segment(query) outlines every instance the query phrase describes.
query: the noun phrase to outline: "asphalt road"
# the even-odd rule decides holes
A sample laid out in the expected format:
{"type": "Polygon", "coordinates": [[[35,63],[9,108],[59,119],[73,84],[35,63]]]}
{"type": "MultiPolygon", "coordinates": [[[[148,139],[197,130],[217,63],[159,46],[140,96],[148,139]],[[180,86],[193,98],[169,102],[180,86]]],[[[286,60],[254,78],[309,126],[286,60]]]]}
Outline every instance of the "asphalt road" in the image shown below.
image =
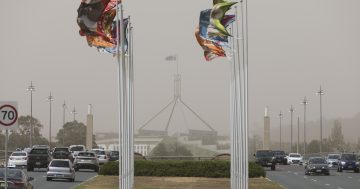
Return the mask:
{"type": "Polygon", "coordinates": [[[91,170],[82,170],[82,169],[75,174],[75,182],[70,182],[67,180],[60,180],[46,181],[46,169],[36,169],[33,171],[28,173],[29,176],[35,178],[32,182],[34,189],[70,189],[79,184],[97,175],[97,173],[96,173],[91,170]]]}
{"type": "Polygon", "coordinates": [[[333,169],[331,171],[330,176],[316,175],[306,176],[304,170],[305,170],[303,166],[283,165],[277,165],[276,170],[272,172],[270,169],[266,169],[266,173],[268,178],[273,181],[277,182],[285,188],[292,189],[351,189],[355,189],[360,188],[360,173],[355,173],[352,171],[344,171],[340,173],[333,169]]]}

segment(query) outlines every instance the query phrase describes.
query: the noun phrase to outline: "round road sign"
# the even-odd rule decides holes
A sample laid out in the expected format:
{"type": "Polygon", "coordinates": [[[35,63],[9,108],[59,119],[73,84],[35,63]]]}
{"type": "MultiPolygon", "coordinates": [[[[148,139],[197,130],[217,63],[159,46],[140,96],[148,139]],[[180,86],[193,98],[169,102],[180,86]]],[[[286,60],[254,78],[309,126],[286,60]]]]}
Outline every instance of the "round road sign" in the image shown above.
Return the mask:
{"type": "Polygon", "coordinates": [[[12,126],[15,122],[16,123],[18,117],[18,113],[15,107],[11,105],[7,104],[0,106],[0,125],[2,125],[8,127],[12,126]]]}

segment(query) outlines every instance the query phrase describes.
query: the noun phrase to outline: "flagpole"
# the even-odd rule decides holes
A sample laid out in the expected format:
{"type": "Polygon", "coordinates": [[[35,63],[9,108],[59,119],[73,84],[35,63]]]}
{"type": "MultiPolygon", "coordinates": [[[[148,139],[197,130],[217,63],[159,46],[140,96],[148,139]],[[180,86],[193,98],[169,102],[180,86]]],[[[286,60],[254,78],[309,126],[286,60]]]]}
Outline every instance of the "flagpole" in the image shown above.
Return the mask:
{"type": "Polygon", "coordinates": [[[133,60],[133,28],[130,21],[130,17],[129,19],[129,48],[129,56],[130,60],[129,63],[130,75],[129,73],[130,81],[130,108],[131,130],[130,134],[131,140],[131,147],[130,145],[131,153],[131,188],[134,188],[134,137],[134,97],[134,79],[133,60]]]}

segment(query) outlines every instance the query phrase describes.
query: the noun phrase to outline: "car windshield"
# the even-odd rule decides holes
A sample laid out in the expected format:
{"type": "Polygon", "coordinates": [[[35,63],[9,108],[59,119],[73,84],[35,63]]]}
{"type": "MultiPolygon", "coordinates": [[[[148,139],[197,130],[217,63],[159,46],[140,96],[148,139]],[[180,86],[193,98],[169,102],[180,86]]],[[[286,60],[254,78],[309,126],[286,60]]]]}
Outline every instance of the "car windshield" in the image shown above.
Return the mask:
{"type": "Polygon", "coordinates": [[[288,156],[293,157],[302,157],[298,154],[291,154],[288,156]]]}
{"type": "Polygon", "coordinates": [[[26,153],[15,152],[10,155],[12,156],[26,156],[26,153]]]}
{"type": "Polygon", "coordinates": [[[69,150],[72,151],[84,151],[84,148],[81,146],[75,146],[77,147],[73,147],[69,150]]]}
{"type": "Polygon", "coordinates": [[[70,167],[69,164],[69,162],[67,161],[52,161],[50,165],[50,167],[70,167]]]}
{"type": "Polygon", "coordinates": [[[273,151],[274,155],[285,155],[285,152],[283,151],[273,151]]]}
{"type": "Polygon", "coordinates": [[[352,154],[345,154],[343,155],[342,155],[341,159],[344,160],[348,160],[352,161],[356,160],[356,155],[352,154]]]}
{"type": "Polygon", "coordinates": [[[98,155],[105,155],[105,151],[101,150],[94,150],[94,152],[98,155]]]}
{"type": "Polygon", "coordinates": [[[268,157],[273,155],[272,151],[257,151],[256,154],[257,157],[268,157]]]}
{"type": "MultiPolygon", "coordinates": [[[[7,169],[7,177],[11,179],[22,179],[22,171],[18,169],[7,169]]],[[[5,169],[1,168],[3,169],[0,169],[0,178],[3,178],[5,174],[5,169]]]]}
{"type": "Polygon", "coordinates": [[[330,155],[329,154],[328,159],[339,159],[340,156],[338,155],[330,155]]]}
{"type": "Polygon", "coordinates": [[[309,164],[326,164],[326,160],[322,158],[313,158],[309,160],[309,164]]]}
{"type": "Polygon", "coordinates": [[[79,153],[78,156],[91,157],[95,157],[95,154],[93,153],[79,153]]]}
{"type": "Polygon", "coordinates": [[[33,149],[31,152],[31,154],[48,154],[48,150],[46,149],[33,149]]]}
{"type": "Polygon", "coordinates": [[[113,151],[109,154],[114,155],[119,155],[119,152],[117,151],[113,151]]]}
{"type": "Polygon", "coordinates": [[[66,148],[55,148],[54,152],[55,150],[55,152],[59,151],[68,152],[68,149],[66,148]]]}

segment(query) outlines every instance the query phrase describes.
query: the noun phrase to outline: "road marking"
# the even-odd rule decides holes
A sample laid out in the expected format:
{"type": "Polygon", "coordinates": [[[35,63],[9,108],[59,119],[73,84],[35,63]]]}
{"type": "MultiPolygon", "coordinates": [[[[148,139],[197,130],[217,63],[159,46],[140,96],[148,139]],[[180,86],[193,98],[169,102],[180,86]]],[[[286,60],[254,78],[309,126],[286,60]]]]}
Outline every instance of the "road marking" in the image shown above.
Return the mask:
{"type": "MultiPolygon", "coordinates": [[[[276,184],[279,184],[279,186],[285,189],[288,189],[279,183],[276,184]]],[[[273,181],[267,177],[265,178],[270,182],[275,182],[273,181]]]]}
{"type": "Polygon", "coordinates": [[[338,189],[342,189],[344,188],[338,187],[338,189]]]}
{"type": "Polygon", "coordinates": [[[295,171],[294,175],[298,175],[297,171],[296,173],[295,171]]]}
{"type": "Polygon", "coordinates": [[[304,175],[304,179],[307,179],[309,177],[305,176],[304,175]]]}
{"type": "Polygon", "coordinates": [[[288,173],[291,173],[291,171],[288,171],[288,173]]]}
{"type": "Polygon", "coordinates": [[[350,176],[347,178],[351,179],[354,178],[350,176]]]}
{"type": "Polygon", "coordinates": [[[317,180],[313,179],[311,179],[312,181],[317,182],[317,180]]]}
{"type": "Polygon", "coordinates": [[[330,186],[330,184],[325,184],[326,186],[330,186]]]}

